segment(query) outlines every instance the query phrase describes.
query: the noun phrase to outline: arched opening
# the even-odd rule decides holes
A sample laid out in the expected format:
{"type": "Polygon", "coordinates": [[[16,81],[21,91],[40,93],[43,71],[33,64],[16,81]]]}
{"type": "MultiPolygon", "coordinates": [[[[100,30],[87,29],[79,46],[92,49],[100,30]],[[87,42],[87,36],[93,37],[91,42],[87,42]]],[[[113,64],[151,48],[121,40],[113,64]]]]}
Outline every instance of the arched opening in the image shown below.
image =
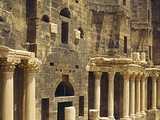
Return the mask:
{"type": "Polygon", "coordinates": [[[148,110],[152,109],[152,77],[148,77],[147,82],[147,108],[148,110]]]}
{"type": "Polygon", "coordinates": [[[60,11],[60,15],[68,18],[71,18],[71,16],[70,12],[68,8],[65,8],[60,11]]]}
{"type": "Polygon", "coordinates": [[[50,19],[48,15],[43,15],[41,19],[43,22],[49,23],[50,21],[50,19]]]}
{"type": "Polygon", "coordinates": [[[103,72],[102,75],[100,84],[101,88],[100,92],[101,90],[100,95],[100,116],[103,117],[107,117],[108,115],[108,73],[107,72],[103,72]]]}
{"type": "Polygon", "coordinates": [[[115,75],[114,82],[114,113],[115,119],[119,119],[122,118],[123,106],[123,89],[124,85],[123,84],[124,80],[123,75],[121,75],[118,71],[115,75]]]}
{"type": "Polygon", "coordinates": [[[74,96],[74,89],[69,81],[62,81],[58,86],[55,93],[55,97],[66,96],[74,96]]]}

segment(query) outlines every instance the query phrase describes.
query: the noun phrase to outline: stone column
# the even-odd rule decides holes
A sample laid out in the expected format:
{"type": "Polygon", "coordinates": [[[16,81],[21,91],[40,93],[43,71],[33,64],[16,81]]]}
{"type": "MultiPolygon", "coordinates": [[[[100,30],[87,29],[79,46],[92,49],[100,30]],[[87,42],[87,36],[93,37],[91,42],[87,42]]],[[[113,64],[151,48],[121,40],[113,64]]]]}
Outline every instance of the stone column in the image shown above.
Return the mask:
{"type": "Polygon", "coordinates": [[[131,82],[130,86],[131,84],[130,89],[131,90],[130,93],[131,94],[130,97],[131,95],[130,102],[131,102],[130,105],[131,103],[130,113],[133,119],[135,116],[135,75],[133,75],[130,82],[131,82]]]}
{"type": "Polygon", "coordinates": [[[160,109],[160,77],[158,77],[157,84],[157,108],[160,109]]]}
{"type": "Polygon", "coordinates": [[[24,68],[25,73],[24,77],[26,85],[25,90],[25,120],[34,120],[36,119],[35,115],[36,117],[36,101],[35,90],[36,88],[35,81],[36,83],[35,78],[35,74],[38,68],[37,63],[34,63],[37,61],[34,61],[34,59],[31,61],[29,61],[22,63],[24,68]]]}
{"type": "Polygon", "coordinates": [[[95,98],[94,109],[97,109],[100,113],[100,88],[101,74],[103,73],[99,72],[96,72],[95,75],[96,79],[95,77],[95,92],[94,90],[95,98]]]}
{"type": "Polygon", "coordinates": [[[14,71],[14,67],[15,67],[12,63],[8,63],[7,60],[0,60],[0,64],[1,64],[0,68],[1,74],[2,75],[1,78],[3,87],[1,93],[3,90],[2,97],[2,120],[14,120],[14,85],[13,81],[14,71]]]}
{"type": "Polygon", "coordinates": [[[155,75],[152,80],[152,109],[155,110],[157,109],[157,77],[155,75]]]}
{"type": "Polygon", "coordinates": [[[146,99],[145,101],[146,97],[145,95],[146,91],[145,93],[146,88],[145,87],[145,83],[146,79],[144,75],[142,76],[141,85],[141,99],[142,97],[141,102],[141,112],[144,116],[145,114],[145,105],[146,99]]]}
{"type": "Polygon", "coordinates": [[[124,74],[124,82],[123,95],[123,118],[128,120],[129,116],[129,81],[130,77],[129,73],[125,73],[127,74],[124,74]]]}
{"type": "Polygon", "coordinates": [[[115,73],[113,72],[108,72],[108,77],[109,75],[108,80],[109,83],[108,88],[108,117],[112,119],[114,119],[114,79],[115,73]]]}
{"type": "Polygon", "coordinates": [[[137,76],[136,81],[136,115],[139,116],[140,114],[140,99],[141,101],[140,96],[140,91],[141,93],[140,88],[140,81],[141,77],[139,76],[137,76]]]}
{"type": "Polygon", "coordinates": [[[76,114],[75,107],[71,106],[72,107],[65,107],[65,120],[76,120],[76,114]]]}

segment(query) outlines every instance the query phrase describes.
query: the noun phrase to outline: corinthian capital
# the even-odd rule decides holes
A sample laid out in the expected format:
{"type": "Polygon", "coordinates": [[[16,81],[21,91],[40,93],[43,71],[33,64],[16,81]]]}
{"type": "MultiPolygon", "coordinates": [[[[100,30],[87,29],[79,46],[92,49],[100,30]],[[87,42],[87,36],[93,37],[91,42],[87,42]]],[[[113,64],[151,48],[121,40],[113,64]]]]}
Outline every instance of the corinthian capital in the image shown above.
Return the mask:
{"type": "Polygon", "coordinates": [[[20,59],[11,57],[7,57],[9,58],[0,58],[0,71],[6,72],[7,71],[13,71],[15,67],[15,65],[19,63],[20,61],[20,59]]]}
{"type": "Polygon", "coordinates": [[[21,60],[23,61],[19,64],[19,68],[20,67],[26,71],[31,72],[37,72],[39,70],[41,63],[37,58],[31,58],[28,60],[21,60]]]}

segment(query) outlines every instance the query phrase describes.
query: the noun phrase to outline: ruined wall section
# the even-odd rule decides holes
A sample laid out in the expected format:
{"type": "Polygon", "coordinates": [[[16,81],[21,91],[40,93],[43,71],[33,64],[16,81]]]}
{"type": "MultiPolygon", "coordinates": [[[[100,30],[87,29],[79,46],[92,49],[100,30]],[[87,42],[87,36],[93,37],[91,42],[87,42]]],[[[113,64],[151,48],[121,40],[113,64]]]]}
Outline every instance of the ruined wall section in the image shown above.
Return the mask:
{"type": "Polygon", "coordinates": [[[0,3],[0,43],[1,45],[5,45],[9,47],[19,49],[23,49],[25,48],[26,36],[26,18],[25,9],[26,11],[25,1],[21,0],[1,0],[0,3]]]}
{"type": "Polygon", "coordinates": [[[86,66],[88,62],[88,41],[90,37],[90,17],[88,8],[86,6],[86,0],[80,0],[79,1],[73,0],[61,0],[63,1],[55,0],[42,0],[38,2],[38,15],[39,21],[38,19],[37,42],[37,57],[42,60],[42,64],[40,72],[37,76],[37,120],[39,120],[41,116],[41,98],[49,98],[50,102],[50,114],[49,112],[50,119],[57,119],[58,105],[59,102],[69,101],[73,101],[73,104],[76,108],[76,119],[87,120],[88,118],[88,106],[87,99],[88,101],[87,88],[87,79],[86,66]],[[75,97],[55,97],[55,92],[57,87],[62,80],[63,75],[69,75],[69,80],[73,87],[75,92],[75,97]],[[62,43],[61,38],[61,26],[63,17],[60,15],[60,11],[66,7],[70,12],[71,16],[69,19],[69,31],[68,44],[62,43]],[[79,116],[79,96],[84,96],[84,116],[79,116]],[[78,40],[76,37],[76,33],[77,29],[81,31],[81,36],[78,40]]]}
{"type": "Polygon", "coordinates": [[[103,4],[97,2],[93,2],[89,1],[88,3],[89,7],[92,12],[92,29],[93,27],[92,34],[92,42],[89,42],[93,44],[92,45],[91,53],[97,54],[103,54],[107,55],[110,50],[110,48],[115,48],[117,49],[119,53],[118,52],[119,55],[123,55],[124,43],[124,37],[127,37],[127,45],[128,51],[130,48],[130,2],[128,1],[125,2],[127,3],[123,3],[123,1],[110,1],[106,2],[103,4]]]}
{"type": "Polygon", "coordinates": [[[153,62],[155,65],[159,65],[160,63],[160,59],[159,61],[160,55],[160,43],[159,45],[160,37],[160,12],[159,14],[160,8],[160,1],[154,0],[153,0],[151,4],[152,4],[152,18],[153,32],[153,62]]]}
{"type": "Polygon", "coordinates": [[[131,12],[132,17],[131,24],[131,42],[133,50],[133,51],[144,52],[146,53],[147,59],[149,61],[151,61],[152,57],[151,53],[153,52],[151,51],[152,45],[152,35],[151,18],[151,4],[149,0],[135,0],[131,1],[131,6],[132,14],[131,12]]]}

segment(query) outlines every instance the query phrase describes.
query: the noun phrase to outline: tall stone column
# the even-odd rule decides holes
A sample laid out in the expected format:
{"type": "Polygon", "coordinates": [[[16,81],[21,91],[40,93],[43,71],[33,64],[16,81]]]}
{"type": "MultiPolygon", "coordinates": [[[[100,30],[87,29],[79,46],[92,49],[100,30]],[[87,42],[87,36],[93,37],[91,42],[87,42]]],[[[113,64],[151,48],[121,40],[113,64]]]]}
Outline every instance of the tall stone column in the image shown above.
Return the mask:
{"type": "Polygon", "coordinates": [[[13,63],[8,63],[8,61],[6,60],[0,60],[0,63],[1,67],[0,65],[1,76],[2,74],[1,78],[3,86],[2,91],[0,92],[4,92],[2,94],[2,120],[14,120],[14,84],[13,79],[14,73],[14,69],[15,65],[14,67],[13,63]]]}
{"type": "Polygon", "coordinates": [[[136,81],[136,115],[139,116],[140,114],[140,99],[141,101],[140,96],[140,91],[141,93],[140,88],[140,81],[141,77],[139,76],[137,76],[136,81]]]}
{"type": "Polygon", "coordinates": [[[158,77],[154,76],[152,82],[153,80],[152,85],[152,109],[155,110],[157,109],[157,78],[158,77]]]}
{"type": "Polygon", "coordinates": [[[108,117],[112,119],[114,119],[114,79],[115,73],[113,72],[108,72],[108,77],[109,75],[108,79],[109,83],[108,88],[108,117]]]}
{"type": "Polygon", "coordinates": [[[94,108],[98,110],[100,113],[100,85],[101,77],[102,73],[100,72],[96,72],[95,75],[96,79],[95,80],[95,89],[94,93],[95,95],[95,99],[94,108]]]}
{"type": "Polygon", "coordinates": [[[128,120],[129,118],[129,81],[130,77],[129,73],[125,73],[124,76],[124,82],[123,95],[123,119],[124,119],[128,120]]]}
{"type": "Polygon", "coordinates": [[[25,88],[25,120],[34,120],[36,119],[35,115],[36,117],[36,101],[35,90],[36,88],[35,81],[36,83],[35,78],[35,74],[38,68],[38,62],[37,64],[35,60],[34,62],[34,58],[32,61],[27,61],[26,63],[26,61],[23,63],[22,64],[24,68],[25,73],[24,77],[26,85],[25,88]]]}
{"type": "Polygon", "coordinates": [[[131,104],[130,113],[133,119],[135,116],[135,73],[132,77],[130,82],[131,82],[130,86],[131,84],[130,89],[131,91],[130,92],[131,96],[130,94],[131,97],[130,100],[131,104]]]}
{"type": "Polygon", "coordinates": [[[141,99],[142,97],[141,102],[141,113],[145,115],[145,106],[146,102],[145,104],[146,100],[144,99],[146,99],[145,92],[146,94],[145,90],[146,90],[145,86],[145,82],[146,80],[145,76],[142,76],[141,85],[141,99]]]}

